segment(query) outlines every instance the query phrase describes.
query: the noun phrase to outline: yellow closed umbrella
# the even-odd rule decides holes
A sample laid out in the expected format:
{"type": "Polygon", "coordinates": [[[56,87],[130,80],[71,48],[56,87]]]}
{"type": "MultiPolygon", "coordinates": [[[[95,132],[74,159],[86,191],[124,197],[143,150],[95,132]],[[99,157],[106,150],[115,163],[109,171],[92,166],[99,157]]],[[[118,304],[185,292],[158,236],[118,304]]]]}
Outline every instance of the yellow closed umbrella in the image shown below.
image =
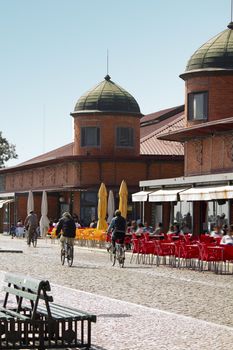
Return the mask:
{"type": "Polygon", "coordinates": [[[104,183],[101,183],[98,194],[98,218],[97,229],[102,230],[106,230],[108,226],[107,221],[106,223],[107,205],[107,191],[105,186],[104,183]]]}
{"type": "Polygon", "coordinates": [[[127,215],[127,209],[128,193],[126,181],[122,180],[119,192],[119,210],[121,211],[121,215],[126,219],[127,215]]]}

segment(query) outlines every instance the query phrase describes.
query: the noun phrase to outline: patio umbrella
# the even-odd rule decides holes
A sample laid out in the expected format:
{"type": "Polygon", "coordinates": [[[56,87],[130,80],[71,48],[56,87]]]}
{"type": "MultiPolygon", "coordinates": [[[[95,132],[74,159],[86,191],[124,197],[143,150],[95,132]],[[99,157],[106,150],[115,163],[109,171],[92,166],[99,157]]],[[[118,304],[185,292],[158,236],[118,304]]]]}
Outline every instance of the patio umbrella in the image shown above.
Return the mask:
{"type": "Polygon", "coordinates": [[[107,191],[105,186],[104,183],[101,183],[98,194],[98,218],[97,229],[104,230],[106,230],[108,226],[106,221],[107,207],[107,191]]]}
{"type": "Polygon", "coordinates": [[[28,214],[32,211],[34,210],[34,200],[32,191],[29,191],[27,203],[27,214],[28,214]]]}
{"type": "Polygon", "coordinates": [[[41,207],[41,211],[40,228],[41,236],[44,237],[46,236],[46,232],[48,231],[49,224],[49,220],[47,216],[48,212],[48,208],[47,195],[46,191],[43,191],[42,198],[41,207]]]}
{"type": "Polygon", "coordinates": [[[119,195],[119,210],[121,211],[121,215],[125,218],[127,217],[127,208],[128,194],[127,185],[125,181],[123,179],[120,186],[119,195]]]}
{"type": "Polygon", "coordinates": [[[109,191],[108,202],[107,209],[108,217],[107,222],[110,223],[114,215],[115,209],[115,205],[113,191],[111,190],[109,191]]]}

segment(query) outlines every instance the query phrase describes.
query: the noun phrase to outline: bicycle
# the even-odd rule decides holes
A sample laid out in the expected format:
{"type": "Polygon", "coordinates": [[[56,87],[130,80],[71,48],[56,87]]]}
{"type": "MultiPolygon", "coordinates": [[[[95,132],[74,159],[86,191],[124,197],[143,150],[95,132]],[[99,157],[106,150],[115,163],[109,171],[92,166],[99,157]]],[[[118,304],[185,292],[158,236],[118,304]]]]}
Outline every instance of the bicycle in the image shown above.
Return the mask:
{"type": "Polygon", "coordinates": [[[74,250],[73,245],[70,244],[66,241],[65,240],[64,246],[65,247],[61,249],[61,262],[63,266],[65,262],[65,260],[67,260],[68,266],[71,267],[73,263],[73,259],[74,253],[73,255],[74,250]]]}
{"type": "Polygon", "coordinates": [[[110,261],[112,262],[112,266],[114,266],[116,262],[116,259],[118,262],[120,267],[122,268],[124,267],[125,257],[125,253],[124,244],[121,244],[117,242],[115,244],[115,251],[114,253],[112,243],[107,249],[110,255],[110,261]]]}
{"type": "Polygon", "coordinates": [[[34,248],[37,246],[37,233],[35,230],[32,235],[31,242],[34,248]]]}

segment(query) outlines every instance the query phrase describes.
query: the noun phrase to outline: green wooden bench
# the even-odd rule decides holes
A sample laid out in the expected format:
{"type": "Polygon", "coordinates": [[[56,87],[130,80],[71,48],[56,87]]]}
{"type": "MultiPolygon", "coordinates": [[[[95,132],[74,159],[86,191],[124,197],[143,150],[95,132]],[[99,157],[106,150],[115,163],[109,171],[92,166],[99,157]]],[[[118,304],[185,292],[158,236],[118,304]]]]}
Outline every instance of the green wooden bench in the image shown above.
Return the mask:
{"type": "Polygon", "coordinates": [[[41,350],[48,349],[76,348],[89,349],[91,346],[91,326],[92,322],[96,322],[96,316],[67,306],[57,304],[53,302],[53,298],[50,294],[51,290],[49,281],[36,279],[23,275],[10,273],[6,273],[5,278],[6,285],[3,286],[3,290],[6,294],[4,299],[3,306],[0,306],[0,349],[37,349],[41,350]]]}

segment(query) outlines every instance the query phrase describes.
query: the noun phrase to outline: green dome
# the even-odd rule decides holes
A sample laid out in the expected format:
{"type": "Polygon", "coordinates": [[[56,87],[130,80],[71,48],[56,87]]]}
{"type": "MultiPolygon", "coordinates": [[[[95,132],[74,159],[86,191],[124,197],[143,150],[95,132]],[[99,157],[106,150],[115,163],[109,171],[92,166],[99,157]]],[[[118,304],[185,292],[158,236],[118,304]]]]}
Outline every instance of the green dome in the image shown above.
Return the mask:
{"type": "Polygon", "coordinates": [[[228,26],[228,28],[208,41],[203,45],[192,55],[187,64],[185,72],[181,77],[186,75],[188,73],[199,71],[214,71],[229,70],[233,70],[233,21],[228,26]]]}
{"type": "Polygon", "coordinates": [[[111,113],[138,114],[136,115],[141,114],[139,106],[134,97],[121,87],[113,82],[108,74],[103,81],[80,97],[75,106],[74,113],[89,113],[93,112],[106,113],[110,112],[111,113]]]}

